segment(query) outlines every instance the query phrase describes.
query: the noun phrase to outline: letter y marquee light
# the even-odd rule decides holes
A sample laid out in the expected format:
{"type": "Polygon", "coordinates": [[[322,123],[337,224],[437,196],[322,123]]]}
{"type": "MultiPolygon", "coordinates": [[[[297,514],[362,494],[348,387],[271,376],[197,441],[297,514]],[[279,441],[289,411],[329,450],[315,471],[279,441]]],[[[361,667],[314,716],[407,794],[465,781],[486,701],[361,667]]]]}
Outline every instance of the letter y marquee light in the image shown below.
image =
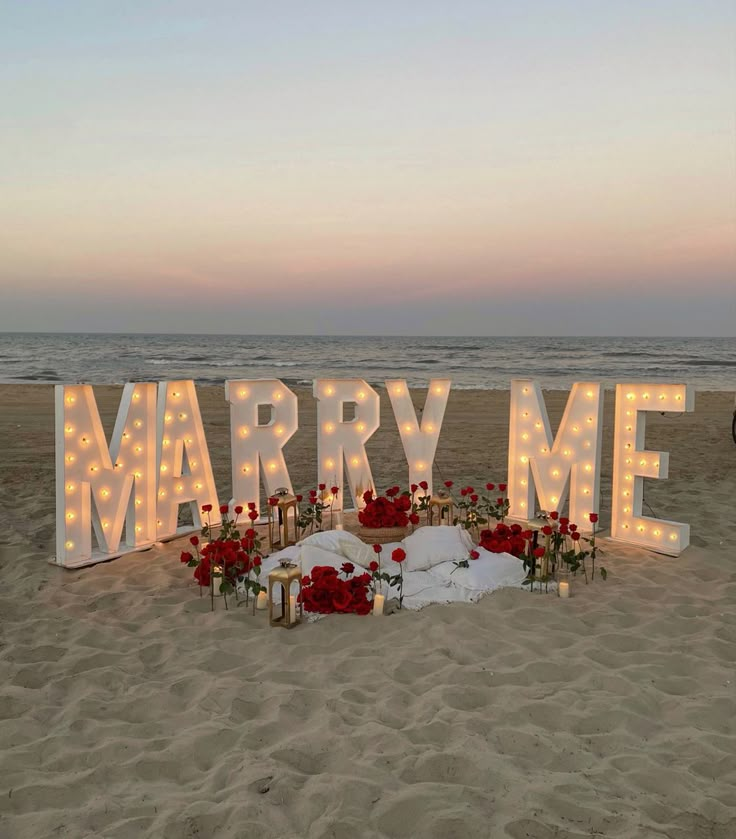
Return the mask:
{"type": "MultiPolygon", "coordinates": [[[[378,394],[363,379],[316,379],[314,383],[313,392],[318,401],[317,410],[317,427],[318,479],[328,487],[336,485],[342,488],[344,483],[344,462],[347,466],[348,482],[355,505],[360,510],[364,505],[362,494],[369,489],[375,489],[365,449],[365,443],[379,427],[380,400],[378,394]],[[344,420],[345,403],[354,403],[354,418],[344,420]]],[[[342,492],[335,501],[334,510],[343,509],[342,492]]]]}
{"type": "Polygon", "coordinates": [[[409,484],[418,484],[422,481],[427,481],[429,487],[428,494],[432,495],[432,468],[452,381],[448,379],[431,379],[420,424],[418,423],[412,400],[405,380],[387,380],[385,384],[389,395],[409,468],[409,484]]]}
{"type": "Polygon", "coordinates": [[[573,386],[554,442],[539,383],[530,380],[512,380],[509,436],[508,479],[509,516],[527,520],[534,517],[535,488],[542,510],[549,511],[561,509],[569,492],[569,517],[584,532],[590,531],[589,513],[598,512],[600,479],[600,455],[602,435],[601,410],[601,387],[599,383],[577,383],[573,386]]]}
{"type": "Polygon", "coordinates": [[[156,384],[152,383],[125,384],[109,451],[91,385],[57,385],[55,389],[57,543],[55,563],[72,568],[108,560],[129,552],[149,547],[156,539],[156,384]],[[127,548],[119,548],[125,523],[127,548]],[[94,550],[92,544],[92,527],[97,537],[98,549],[94,550]]]}
{"type": "Polygon", "coordinates": [[[278,379],[225,381],[225,398],[230,404],[233,497],[231,501],[231,508],[239,504],[245,507],[248,502],[255,502],[260,516],[260,466],[263,465],[265,489],[268,495],[272,495],[278,488],[283,487],[293,492],[292,486],[282,449],[298,428],[298,405],[296,395],[278,379]],[[268,423],[259,424],[259,405],[270,406],[271,415],[268,423]]]}
{"type": "Polygon", "coordinates": [[[637,384],[617,384],[616,393],[613,463],[611,539],[634,544],[666,554],[676,556],[689,545],[689,525],[642,516],[643,478],[663,479],[668,477],[669,453],[644,450],[646,411],[671,412],[690,412],[694,410],[694,392],[690,386],[674,384],[637,384]]]}
{"type": "Polygon", "coordinates": [[[159,382],[157,452],[158,476],[157,531],[159,540],[192,530],[189,526],[178,528],[179,504],[190,503],[194,528],[200,528],[202,524],[201,507],[210,503],[216,511],[219,504],[196,393],[193,381],[159,382]]]}

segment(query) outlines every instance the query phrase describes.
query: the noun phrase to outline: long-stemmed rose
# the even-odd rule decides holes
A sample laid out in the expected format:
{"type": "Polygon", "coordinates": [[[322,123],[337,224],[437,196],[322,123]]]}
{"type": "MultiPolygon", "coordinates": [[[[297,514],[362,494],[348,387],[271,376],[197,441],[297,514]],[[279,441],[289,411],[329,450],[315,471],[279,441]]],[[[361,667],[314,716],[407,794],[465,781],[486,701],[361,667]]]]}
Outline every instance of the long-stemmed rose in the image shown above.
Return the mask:
{"type": "Polygon", "coordinates": [[[399,547],[393,550],[391,557],[394,562],[398,564],[398,573],[391,577],[389,583],[394,586],[398,586],[399,594],[399,607],[401,610],[403,603],[403,568],[402,564],[406,558],[406,553],[404,549],[399,547]]]}

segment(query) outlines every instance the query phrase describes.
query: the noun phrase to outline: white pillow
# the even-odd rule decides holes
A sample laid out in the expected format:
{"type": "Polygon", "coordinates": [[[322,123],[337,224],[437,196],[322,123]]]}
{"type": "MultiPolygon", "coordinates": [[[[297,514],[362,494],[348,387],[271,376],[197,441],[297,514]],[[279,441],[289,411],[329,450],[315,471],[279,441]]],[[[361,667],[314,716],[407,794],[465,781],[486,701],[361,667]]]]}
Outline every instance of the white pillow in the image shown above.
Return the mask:
{"type": "Polygon", "coordinates": [[[471,536],[461,525],[451,526],[439,525],[441,526],[425,526],[418,529],[403,540],[403,545],[407,555],[404,566],[405,571],[415,571],[426,570],[444,562],[464,560],[473,546],[471,536]]]}
{"type": "Polygon", "coordinates": [[[331,566],[339,569],[344,561],[343,556],[334,552],[312,545],[303,545],[300,550],[299,560],[301,565],[302,574],[310,574],[314,566],[331,566]]]}
{"type": "Polygon", "coordinates": [[[376,557],[372,547],[364,543],[360,540],[356,542],[342,538],[339,542],[339,551],[345,558],[361,568],[368,570],[370,562],[374,561],[376,557]]]}
{"type": "Polygon", "coordinates": [[[302,546],[311,546],[320,548],[335,553],[342,553],[340,546],[340,542],[351,542],[361,545],[363,544],[359,538],[353,534],[347,531],[330,530],[316,532],[297,543],[302,546]]]}

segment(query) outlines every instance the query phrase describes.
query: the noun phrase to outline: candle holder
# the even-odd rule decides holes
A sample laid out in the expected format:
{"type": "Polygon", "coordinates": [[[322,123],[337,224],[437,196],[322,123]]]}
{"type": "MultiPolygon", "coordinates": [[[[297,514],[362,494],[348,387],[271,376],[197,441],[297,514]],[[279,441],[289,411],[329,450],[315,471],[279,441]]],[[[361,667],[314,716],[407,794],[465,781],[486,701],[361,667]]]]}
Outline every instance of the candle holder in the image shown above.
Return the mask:
{"type": "Polygon", "coordinates": [[[298,504],[296,496],[289,494],[287,489],[281,488],[276,491],[273,497],[277,499],[277,504],[273,505],[269,504],[267,513],[269,546],[272,553],[276,546],[280,549],[296,544],[298,521],[298,504]],[[293,540],[290,536],[289,517],[292,521],[293,533],[293,540]]]}
{"type": "Polygon", "coordinates": [[[558,566],[555,572],[555,577],[557,584],[557,596],[563,598],[569,598],[572,594],[572,582],[573,576],[566,565],[563,564],[558,566]]]}
{"type": "Polygon", "coordinates": [[[303,607],[301,595],[302,589],[302,572],[300,566],[285,560],[281,562],[280,567],[271,572],[268,577],[268,598],[269,620],[270,626],[279,626],[291,629],[303,620],[303,607]],[[281,615],[274,616],[274,608],[275,602],[274,589],[277,585],[281,588],[281,615]],[[298,587],[296,596],[292,594],[292,585],[295,581],[298,587]]]}
{"type": "Polygon", "coordinates": [[[454,502],[451,496],[447,492],[443,490],[432,496],[430,499],[427,512],[427,522],[431,527],[434,523],[434,512],[437,511],[437,524],[441,525],[445,512],[447,515],[447,521],[448,525],[452,525],[454,517],[454,502]]]}

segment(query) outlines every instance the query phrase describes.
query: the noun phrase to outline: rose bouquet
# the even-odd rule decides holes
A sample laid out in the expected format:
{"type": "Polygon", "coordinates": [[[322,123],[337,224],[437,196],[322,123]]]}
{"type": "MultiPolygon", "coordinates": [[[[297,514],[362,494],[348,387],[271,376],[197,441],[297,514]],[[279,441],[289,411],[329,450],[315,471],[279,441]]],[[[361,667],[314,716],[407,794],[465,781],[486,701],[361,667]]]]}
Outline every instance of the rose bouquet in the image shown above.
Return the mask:
{"type": "Polygon", "coordinates": [[[371,577],[369,573],[354,574],[355,568],[352,563],[344,562],[340,571],[330,566],[315,566],[310,573],[302,578],[301,602],[306,611],[323,614],[338,613],[351,613],[367,616],[372,610],[372,602],[368,599],[371,577]]]}

